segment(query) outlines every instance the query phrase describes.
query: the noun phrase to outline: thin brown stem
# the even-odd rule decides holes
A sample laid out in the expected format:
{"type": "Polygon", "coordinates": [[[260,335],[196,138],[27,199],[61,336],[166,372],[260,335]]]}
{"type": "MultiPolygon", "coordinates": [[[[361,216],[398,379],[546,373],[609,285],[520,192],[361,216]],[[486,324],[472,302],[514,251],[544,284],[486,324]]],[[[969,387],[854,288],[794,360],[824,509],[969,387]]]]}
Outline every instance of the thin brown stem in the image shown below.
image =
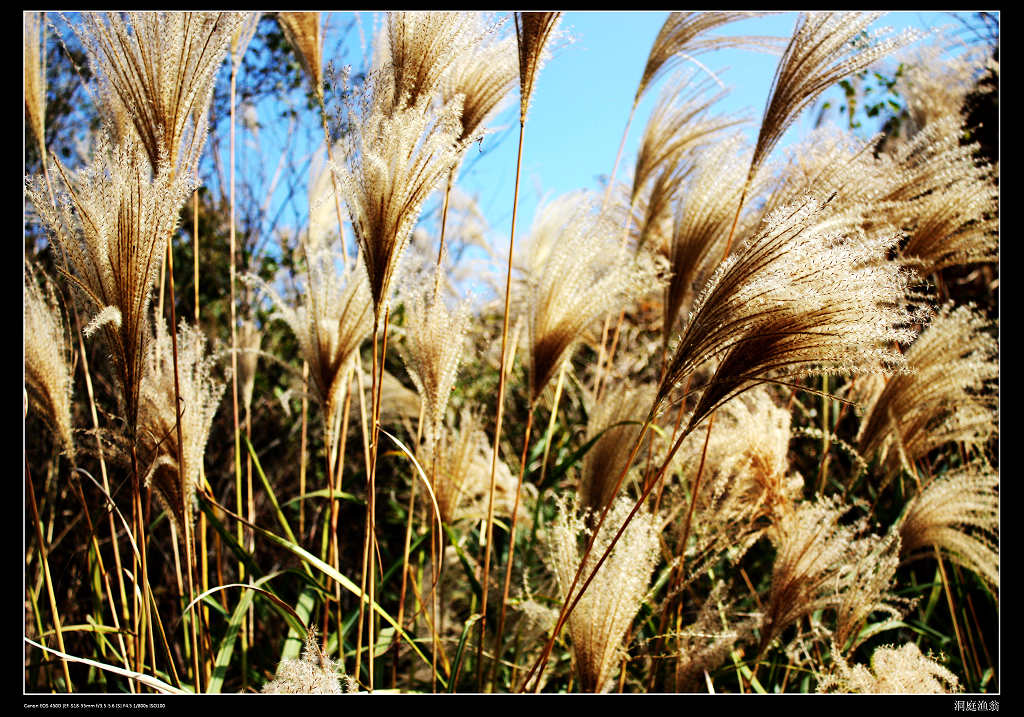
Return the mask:
{"type": "Polygon", "coordinates": [[[483,669],[483,649],[485,641],[489,578],[493,531],[494,504],[497,458],[499,453],[504,404],[506,376],[506,354],[509,324],[512,265],[522,154],[525,129],[525,120],[521,120],[518,145],[512,217],[504,305],[496,421],[490,473],[486,533],[483,567],[480,630],[477,657],[477,676],[478,688],[482,687],[483,669]]]}
{"type": "MultiPolygon", "coordinates": [[[[304,389],[301,402],[300,460],[299,475],[299,536],[305,536],[305,507],[306,479],[306,464],[308,399],[307,393],[304,389]]],[[[304,388],[308,386],[309,374],[308,362],[303,360],[302,376],[304,388]]]]}
{"type": "MultiPolygon", "coordinates": [[[[182,450],[184,445],[181,424],[181,408],[182,400],[180,394],[176,322],[175,287],[173,272],[173,260],[172,241],[169,239],[167,246],[169,302],[172,328],[171,332],[175,402],[176,457],[179,473],[179,480],[184,480],[183,472],[184,466],[182,450]]],[[[191,507],[183,489],[182,494],[182,510],[184,529],[188,594],[189,603],[195,598],[195,561],[191,517],[191,507]]],[[[196,622],[195,616],[190,616],[189,622],[193,645],[193,676],[194,686],[197,693],[202,692],[202,681],[199,665],[199,643],[197,639],[196,622]]]]}
{"type": "MultiPolygon", "coordinates": [[[[567,599],[563,604],[560,615],[540,657],[531,669],[524,681],[521,691],[525,690],[531,678],[537,674],[532,690],[539,691],[540,677],[548,660],[556,638],[571,613],[616,545],[637,512],[646,500],[652,490],[663,478],[673,458],[693,427],[691,426],[679,436],[654,479],[647,484],[624,522],[571,602],[567,599]]],[[[598,535],[605,521],[612,502],[605,506],[600,519],[595,527],[567,595],[571,596],[585,565],[598,535]]],[[[618,488],[653,418],[649,416],[635,444],[632,455],[620,476],[613,494],[618,493],[618,488]]]]}
{"type": "Polygon", "coordinates": [[[546,475],[546,471],[550,450],[550,446],[557,417],[558,409],[561,397],[568,362],[563,362],[560,368],[558,378],[556,384],[552,408],[545,436],[545,447],[542,459],[541,470],[537,485],[543,485],[546,475]]]}
{"type": "MultiPolygon", "coordinates": [[[[25,469],[25,476],[27,488],[27,494],[39,545],[39,557],[51,610],[59,651],[66,653],[64,643],[59,611],[57,605],[50,572],[45,540],[27,460],[26,458],[25,469]]],[[[70,676],[67,661],[62,658],[61,663],[64,675],[66,689],[70,694],[74,690],[70,676]]]]}
{"type": "Polygon", "coordinates": [[[517,520],[521,496],[521,488],[525,473],[530,436],[535,412],[535,408],[531,407],[528,414],[524,437],[518,478],[516,485],[516,491],[510,525],[509,536],[509,544],[503,588],[501,608],[495,640],[495,654],[492,666],[492,672],[489,682],[493,682],[494,675],[501,653],[501,647],[504,630],[509,591],[513,566],[517,520]]]}

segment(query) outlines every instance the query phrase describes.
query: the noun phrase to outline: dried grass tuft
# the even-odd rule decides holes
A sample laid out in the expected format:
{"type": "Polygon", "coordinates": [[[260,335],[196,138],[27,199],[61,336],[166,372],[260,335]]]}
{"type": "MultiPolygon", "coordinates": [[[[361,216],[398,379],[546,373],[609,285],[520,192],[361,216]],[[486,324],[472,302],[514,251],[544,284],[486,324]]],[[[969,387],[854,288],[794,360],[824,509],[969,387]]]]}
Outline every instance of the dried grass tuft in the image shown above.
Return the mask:
{"type": "Polygon", "coordinates": [[[73,385],[71,370],[69,332],[66,326],[54,286],[30,261],[26,260],[23,283],[24,325],[24,350],[25,386],[29,402],[35,411],[51,429],[66,453],[71,454],[75,451],[72,430],[71,405],[73,385]]]}
{"type": "MultiPolygon", "coordinates": [[[[623,654],[622,640],[645,599],[651,576],[659,556],[656,520],[652,514],[640,513],[631,522],[570,616],[568,626],[581,689],[588,692],[607,692],[623,654]]],[[[555,574],[563,603],[574,596],[566,594],[581,561],[580,540],[589,534],[586,512],[580,513],[574,500],[559,500],[556,518],[550,529],[549,547],[551,567],[555,574]]],[[[626,497],[615,503],[603,528],[598,535],[585,567],[587,574],[592,570],[614,536],[617,526],[622,525],[634,504],[626,497]]]]}

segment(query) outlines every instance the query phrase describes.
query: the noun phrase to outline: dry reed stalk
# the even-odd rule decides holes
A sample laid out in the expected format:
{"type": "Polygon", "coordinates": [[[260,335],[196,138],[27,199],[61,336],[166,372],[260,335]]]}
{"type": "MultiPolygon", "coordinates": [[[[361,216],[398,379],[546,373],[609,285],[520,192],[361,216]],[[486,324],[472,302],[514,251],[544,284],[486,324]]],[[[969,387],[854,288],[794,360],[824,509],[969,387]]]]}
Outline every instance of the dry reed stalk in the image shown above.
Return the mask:
{"type": "Polygon", "coordinates": [[[516,531],[521,495],[521,489],[525,475],[529,444],[536,408],[532,404],[528,412],[526,425],[524,430],[523,447],[520,462],[519,473],[516,483],[515,501],[513,505],[511,524],[509,530],[509,543],[506,558],[506,567],[503,585],[501,606],[495,638],[494,657],[488,679],[488,691],[493,688],[494,675],[501,653],[510,584],[514,559],[516,531]]]}
{"type": "Polygon", "coordinates": [[[506,375],[507,342],[509,325],[512,267],[522,153],[527,112],[536,76],[546,55],[548,43],[560,19],[561,12],[540,13],[516,12],[514,16],[519,57],[520,93],[520,124],[508,258],[505,290],[495,432],[488,502],[488,512],[482,576],[483,591],[481,609],[480,631],[477,654],[477,677],[478,689],[483,687],[483,648],[485,641],[490,562],[493,533],[495,479],[503,416],[506,375]]]}
{"type": "MultiPolygon", "coordinates": [[[[194,528],[191,518],[191,502],[187,502],[186,493],[182,491],[182,510],[187,516],[184,525],[184,540],[187,566],[188,586],[188,598],[190,603],[195,595],[196,570],[194,528]]],[[[196,693],[202,691],[202,678],[200,674],[200,651],[196,628],[196,619],[194,615],[190,615],[188,620],[193,641],[193,677],[196,693]]],[[[179,359],[177,343],[177,332],[171,331],[171,349],[173,373],[173,383],[175,406],[181,405],[182,401],[180,386],[179,359]]],[[[169,280],[170,314],[172,327],[177,323],[176,308],[172,241],[167,242],[167,272],[169,280]]],[[[183,451],[184,443],[181,421],[181,415],[177,413],[175,422],[176,442],[175,440],[176,463],[180,470],[184,465],[183,451]]],[[[155,670],[155,650],[152,646],[153,636],[150,628],[150,638],[155,670]]],[[[147,519],[149,510],[149,501],[147,497],[147,519]]]]}
{"type": "MultiPolygon", "coordinates": [[[[64,645],[60,614],[53,591],[53,583],[50,572],[45,539],[34,490],[26,458],[25,471],[25,476],[29,501],[36,530],[36,535],[38,542],[39,557],[53,620],[58,646],[62,653],[66,653],[64,645]]],[[[74,689],[70,676],[67,661],[62,658],[61,662],[67,691],[71,693],[74,689]]]]}
{"type": "MultiPolygon", "coordinates": [[[[236,13],[236,23],[230,37],[231,72],[229,90],[229,132],[230,190],[229,264],[231,340],[232,362],[232,420],[235,454],[236,511],[242,515],[240,458],[241,450],[238,414],[238,384],[239,368],[236,354],[238,347],[236,286],[237,272],[236,260],[235,139],[235,96],[238,73],[246,50],[254,35],[260,19],[260,12],[236,13]]],[[[251,458],[247,455],[247,473],[248,515],[250,522],[254,521],[253,499],[251,475],[251,458]]],[[[255,539],[254,532],[238,524],[236,534],[240,544],[247,545],[252,549],[255,539]]],[[[243,623],[242,636],[243,663],[246,661],[248,645],[252,634],[252,617],[243,623]]],[[[244,564],[238,562],[239,580],[245,577],[244,564]]],[[[252,434],[249,425],[249,411],[246,407],[247,434],[252,434]]],[[[196,322],[198,326],[198,298],[196,322]]],[[[251,401],[251,388],[247,394],[251,401]]],[[[198,240],[196,253],[198,257],[198,240]]],[[[198,276],[196,282],[198,288],[198,276]]]]}
{"type": "Polygon", "coordinates": [[[559,370],[558,377],[555,385],[554,396],[551,402],[551,410],[547,428],[545,432],[544,446],[545,446],[541,462],[541,468],[540,475],[538,479],[538,485],[543,485],[547,470],[547,465],[550,452],[550,446],[554,431],[568,363],[563,362],[559,370]]]}
{"type": "MultiPolygon", "coordinates": [[[[300,505],[299,520],[299,535],[305,535],[305,512],[304,507],[306,491],[306,460],[307,428],[308,396],[304,390],[301,402],[301,422],[299,484],[300,505]]],[[[302,385],[308,385],[309,375],[309,362],[303,359],[302,366],[302,385]]]]}
{"type": "MultiPolygon", "coordinates": [[[[407,507],[407,519],[403,554],[401,586],[399,594],[397,623],[401,629],[405,630],[404,617],[408,577],[410,569],[409,560],[413,519],[418,483],[414,478],[411,482],[409,500],[407,507]]],[[[426,403],[421,399],[420,408],[414,445],[418,452],[421,444],[423,424],[426,403]]],[[[392,664],[392,687],[397,688],[397,675],[399,650],[395,649],[392,664]]],[[[436,648],[432,656],[432,669],[436,671],[436,648]]],[[[397,632],[391,644],[396,645],[399,639],[397,632]]],[[[436,462],[432,467],[432,474],[436,472],[436,462]]],[[[433,539],[431,546],[433,551],[433,539]]]]}
{"type": "MultiPolygon", "coordinates": [[[[109,495],[110,485],[107,470],[105,454],[99,431],[99,424],[92,381],[82,331],[76,331],[79,355],[89,403],[91,421],[96,438],[96,447],[102,481],[102,489],[109,495]]],[[[129,621],[128,602],[124,585],[124,572],[113,511],[107,511],[108,528],[114,555],[114,567],[117,577],[121,609],[121,620],[129,621]]],[[[110,595],[109,578],[104,572],[104,578],[107,583],[108,597],[111,607],[115,627],[120,628],[120,622],[114,609],[114,600],[110,595]]],[[[122,635],[118,635],[118,642],[124,656],[125,668],[129,668],[127,653],[122,635]]],[[[80,328],[81,324],[77,311],[72,304],[75,316],[75,326],[80,328]]]]}

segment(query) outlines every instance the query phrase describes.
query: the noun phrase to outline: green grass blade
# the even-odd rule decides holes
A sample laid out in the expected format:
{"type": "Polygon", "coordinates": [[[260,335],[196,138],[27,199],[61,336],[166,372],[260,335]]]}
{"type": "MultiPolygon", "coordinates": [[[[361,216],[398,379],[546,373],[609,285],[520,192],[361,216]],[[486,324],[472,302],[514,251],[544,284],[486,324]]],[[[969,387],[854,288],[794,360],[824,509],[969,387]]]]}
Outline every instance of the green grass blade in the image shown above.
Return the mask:
{"type": "Polygon", "coordinates": [[[388,613],[375,601],[371,603],[368,596],[362,593],[358,585],[353,582],[334,568],[291,541],[256,526],[250,526],[260,535],[292,553],[336,582],[349,592],[358,597],[393,627],[403,639],[411,646],[413,650],[426,664],[430,665],[430,660],[426,657],[412,638],[400,628],[392,616],[388,613]]]}

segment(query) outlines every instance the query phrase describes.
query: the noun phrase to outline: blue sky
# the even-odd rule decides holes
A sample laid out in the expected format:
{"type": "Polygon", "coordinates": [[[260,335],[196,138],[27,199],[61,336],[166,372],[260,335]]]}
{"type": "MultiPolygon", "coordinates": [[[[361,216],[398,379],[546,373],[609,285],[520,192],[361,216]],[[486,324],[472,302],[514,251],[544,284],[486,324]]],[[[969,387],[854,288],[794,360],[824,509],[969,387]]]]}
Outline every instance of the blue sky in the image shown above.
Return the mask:
{"type": "MultiPolygon", "coordinates": [[[[601,190],[600,177],[610,175],[640,76],[653,42],[668,12],[565,12],[560,26],[573,40],[560,46],[538,75],[527,121],[517,223],[517,244],[527,234],[539,203],[579,189],[601,190]]],[[[490,240],[500,256],[506,252],[511,221],[518,126],[518,95],[514,93],[506,112],[491,122],[496,131],[484,140],[482,150],[472,147],[459,175],[459,188],[475,197],[490,227],[490,240]]],[[[743,127],[753,144],[778,60],[775,55],[747,50],[721,50],[700,55],[697,59],[731,91],[714,106],[715,113],[745,115],[751,121],[743,127]]],[[[260,147],[241,142],[238,172],[263,176],[257,183],[267,186],[282,155],[272,135],[282,136],[282,127],[265,126],[260,147]]],[[[363,65],[360,32],[354,30],[342,41],[338,31],[352,19],[352,13],[332,13],[324,46],[324,63],[363,65]]],[[[647,119],[671,73],[649,88],[633,120],[616,177],[620,181],[628,178],[647,119]]],[[[791,36],[797,16],[793,11],[733,22],[718,29],[715,34],[791,36]]],[[[898,32],[908,26],[925,30],[956,23],[948,13],[896,12],[884,16],[872,28],[887,26],[898,32]]],[[[283,224],[303,226],[305,219],[305,177],[295,176],[299,191],[283,215],[283,224]]],[[[806,111],[777,146],[776,153],[811,127],[817,115],[813,106],[806,111]]],[[[362,41],[369,43],[381,21],[380,14],[360,13],[362,41]]],[[[304,137],[315,144],[322,141],[317,117],[303,117],[304,137]]],[[[839,105],[840,91],[832,90],[833,105],[839,105]]],[[[308,157],[308,152],[291,152],[288,157],[308,157]]],[[[683,63],[678,69],[693,69],[693,63],[683,63]]],[[[313,146],[302,141],[292,147],[313,146]]]]}
{"type": "MultiPolygon", "coordinates": [[[[599,175],[610,176],[628,115],[649,50],[668,12],[567,12],[561,24],[576,40],[560,50],[541,71],[527,121],[516,236],[527,232],[539,201],[578,189],[600,189],[599,175]]],[[[731,92],[716,105],[716,112],[727,114],[742,112],[751,120],[744,128],[753,142],[776,68],[777,56],[746,50],[722,50],[697,57],[731,92]]],[[[460,175],[465,190],[478,195],[481,207],[496,233],[508,234],[511,215],[517,131],[510,131],[488,146],[490,152],[460,175]]],[[[791,36],[797,14],[789,12],[737,22],[722,27],[715,33],[791,36]]],[[[634,159],[648,117],[664,85],[665,79],[648,90],[631,125],[616,180],[624,179],[634,159]]],[[[900,12],[886,15],[872,27],[927,29],[956,22],[946,13],[900,12]]],[[[807,110],[776,150],[808,130],[815,119],[813,110],[807,110]]],[[[518,118],[509,114],[503,121],[511,128],[518,118]]],[[[836,91],[830,95],[835,100],[842,96],[836,91]]]]}

